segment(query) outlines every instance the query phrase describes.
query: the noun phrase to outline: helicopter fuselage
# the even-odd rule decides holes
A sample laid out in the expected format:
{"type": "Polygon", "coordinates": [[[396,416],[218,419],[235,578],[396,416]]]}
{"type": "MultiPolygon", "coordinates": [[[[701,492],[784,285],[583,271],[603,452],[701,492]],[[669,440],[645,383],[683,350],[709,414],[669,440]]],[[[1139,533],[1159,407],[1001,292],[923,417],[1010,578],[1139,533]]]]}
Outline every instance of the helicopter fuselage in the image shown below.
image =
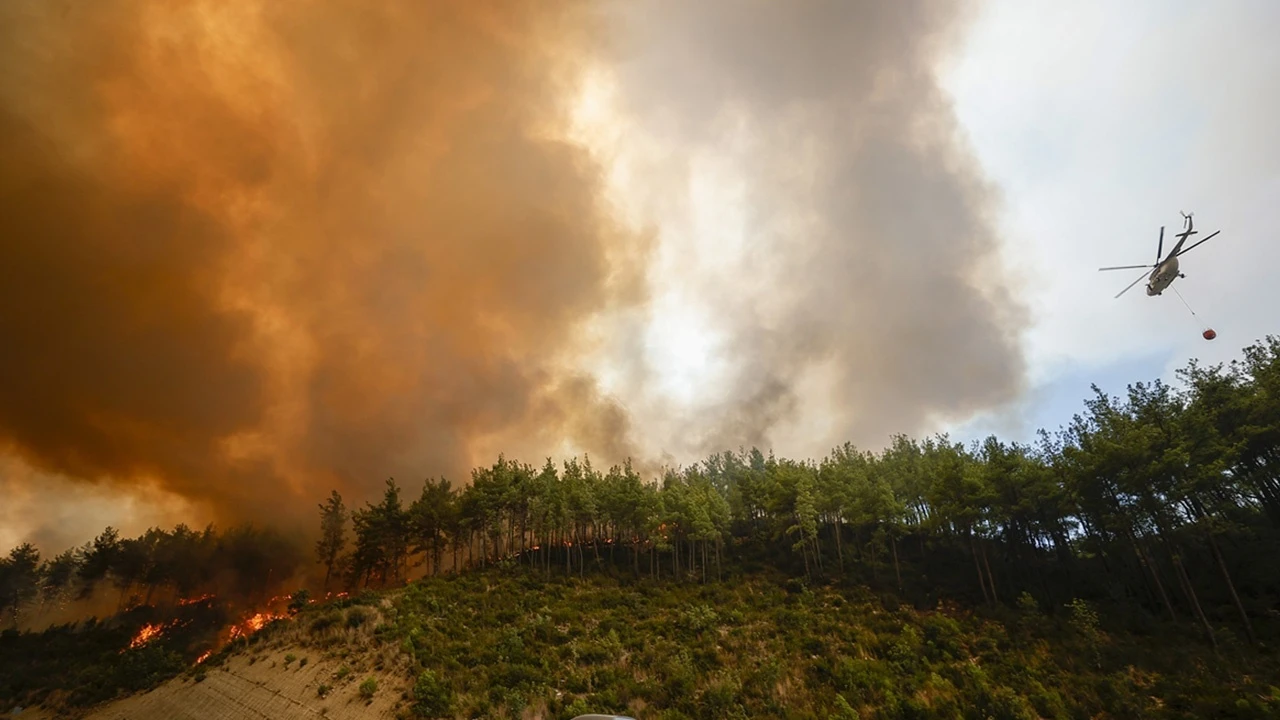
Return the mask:
{"type": "Polygon", "coordinates": [[[1147,296],[1158,296],[1180,275],[1178,256],[1171,255],[1151,272],[1146,289],[1147,296]]]}

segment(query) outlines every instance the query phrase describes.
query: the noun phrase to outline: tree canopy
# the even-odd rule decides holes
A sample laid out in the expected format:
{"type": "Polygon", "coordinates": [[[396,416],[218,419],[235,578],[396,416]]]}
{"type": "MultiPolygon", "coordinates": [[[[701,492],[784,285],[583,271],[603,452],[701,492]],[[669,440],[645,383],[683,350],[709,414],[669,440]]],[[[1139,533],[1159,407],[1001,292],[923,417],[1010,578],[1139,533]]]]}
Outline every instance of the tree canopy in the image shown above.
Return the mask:
{"type": "MultiPolygon", "coordinates": [[[[314,566],[349,589],[401,584],[416,571],[435,575],[498,564],[524,565],[548,576],[608,572],[640,579],[711,582],[757,563],[769,563],[800,575],[864,583],[927,607],[943,597],[973,603],[1012,603],[1025,592],[1051,608],[1085,597],[1198,626],[1210,643],[1225,623],[1255,641],[1259,624],[1273,624],[1279,579],[1275,550],[1280,524],[1280,339],[1268,337],[1230,364],[1204,367],[1194,361],[1178,373],[1181,388],[1158,382],[1132,384],[1121,398],[1097,389],[1067,426],[1028,445],[990,437],[967,446],[942,435],[918,439],[898,436],[880,453],[842,444],[819,461],[796,461],[751,448],[719,453],[646,482],[629,463],[599,469],[586,457],[536,466],[502,457],[490,466],[475,469],[467,485],[431,477],[410,501],[395,479],[387,479],[381,500],[349,511],[336,490],[321,508],[314,566]]],[[[11,622],[35,603],[61,602],[102,580],[149,600],[160,589],[184,596],[222,584],[248,596],[267,592],[271,575],[281,581],[306,561],[269,530],[196,531],[180,526],[171,532],[154,529],[135,539],[121,539],[111,527],[87,545],[44,560],[30,544],[15,548],[0,563],[0,603],[11,622]]]]}

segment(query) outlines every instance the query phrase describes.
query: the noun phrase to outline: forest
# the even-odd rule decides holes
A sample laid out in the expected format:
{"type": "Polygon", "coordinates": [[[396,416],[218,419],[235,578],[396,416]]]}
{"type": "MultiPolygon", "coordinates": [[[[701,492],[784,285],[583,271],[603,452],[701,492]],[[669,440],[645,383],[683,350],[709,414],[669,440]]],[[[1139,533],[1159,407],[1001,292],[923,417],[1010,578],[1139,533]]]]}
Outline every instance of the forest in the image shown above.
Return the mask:
{"type": "Polygon", "coordinates": [[[1220,624],[1257,643],[1259,624],[1274,627],[1280,578],[1275,558],[1280,527],[1280,339],[1267,337],[1230,364],[1204,368],[1193,361],[1179,371],[1180,389],[1158,382],[1133,384],[1123,398],[1096,392],[1066,427],[1030,446],[988,438],[969,447],[940,436],[917,440],[899,436],[879,454],[843,445],[815,463],[778,458],[755,449],[717,454],[694,466],[668,470],[655,482],[646,482],[626,463],[601,471],[584,458],[537,467],[500,457],[458,487],[446,479],[428,479],[414,498],[389,478],[382,499],[351,509],[335,490],[319,508],[319,540],[309,549],[267,527],[151,529],[137,538],[123,538],[111,527],[90,542],[45,560],[30,543],[12,549],[0,563],[0,601],[11,625],[25,612],[73,602],[106,581],[119,591],[120,606],[215,593],[254,603],[316,562],[323,590],[402,585],[408,577],[518,562],[545,573],[625,572],[651,579],[720,580],[729,559],[769,563],[811,578],[845,576],[928,607],[941,597],[975,603],[1011,603],[1025,591],[1052,609],[1078,596],[1197,624],[1211,643],[1220,624]]]}

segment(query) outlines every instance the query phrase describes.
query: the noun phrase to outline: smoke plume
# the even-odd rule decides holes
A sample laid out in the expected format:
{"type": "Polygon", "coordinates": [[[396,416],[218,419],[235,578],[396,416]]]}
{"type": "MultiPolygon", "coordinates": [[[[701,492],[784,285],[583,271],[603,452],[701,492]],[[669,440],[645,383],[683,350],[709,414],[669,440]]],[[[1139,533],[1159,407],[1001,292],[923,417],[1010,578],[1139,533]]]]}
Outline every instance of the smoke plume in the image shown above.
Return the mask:
{"type": "MultiPolygon", "coordinates": [[[[672,264],[682,283],[701,287],[707,315],[715,318],[721,356],[729,359],[727,389],[687,423],[677,423],[672,437],[692,438],[693,447],[712,451],[745,443],[773,444],[788,452],[818,453],[848,439],[870,448],[883,446],[894,432],[922,432],[1017,398],[1025,370],[1017,338],[1028,319],[997,263],[996,198],[968,153],[936,73],[966,25],[968,4],[951,0],[744,2],[656,2],[613,7],[627,31],[617,50],[620,105],[661,146],[682,145],[690,150],[658,165],[666,187],[694,182],[700,166],[720,165],[721,192],[732,198],[742,227],[708,261],[672,264]]],[[[687,248],[675,252],[687,258],[698,254],[687,248]]]]}
{"type": "Polygon", "coordinates": [[[584,3],[565,1],[316,2],[107,0],[88,2],[17,0],[0,9],[0,335],[0,441],[39,470],[94,482],[158,485],[178,495],[206,502],[217,518],[273,518],[297,508],[309,521],[327,486],[370,498],[387,475],[407,474],[406,483],[443,472],[465,480],[477,438],[546,422],[597,428],[602,417],[609,434],[587,439],[616,452],[628,452],[628,426],[617,410],[563,360],[574,352],[578,325],[600,308],[642,300],[629,267],[612,262],[615,251],[634,256],[640,239],[619,230],[597,203],[598,171],[580,149],[558,138],[579,57],[591,51],[594,24],[584,3]]]}
{"type": "MultiPolygon", "coordinates": [[[[9,0],[0,11],[0,445],[40,474],[203,504],[216,519],[313,519],[315,503],[333,486],[360,504],[391,474],[414,491],[422,476],[443,474],[457,481],[499,449],[534,463],[566,438],[600,464],[757,444],[788,454],[817,452],[846,439],[873,446],[896,431],[915,432],[1013,398],[1021,387],[1022,361],[1016,342],[1024,317],[995,264],[994,197],[965,151],[934,73],[964,22],[962,8],[949,0],[605,3],[569,0],[344,0],[274,3],[263,0],[9,0]],[[588,68],[606,68],[621,89],[618,112],[635,130],[620,145],[659,144],[633,193],[648,198],[648,227],[670,226],[697,203],[681,200],[699,153],[729,158],[740,213],[723,253],[685,253],[674,235],[636,231],[607,200],[605,162],[568,138],[571,102],[588,68]],[[687,408],[659,398],[651,385],[667,371],[646,358],[641,320],[663,287],[694,296],[715,330],[723,377],[687,408]],[[601,344],[588,325],[611,316],[617,402],[576,359],[601,344]],[[656,271],[658,248],[689,261],[656,271]]],[[[42,514],[27,495],[28,522],[42,514]]]]}

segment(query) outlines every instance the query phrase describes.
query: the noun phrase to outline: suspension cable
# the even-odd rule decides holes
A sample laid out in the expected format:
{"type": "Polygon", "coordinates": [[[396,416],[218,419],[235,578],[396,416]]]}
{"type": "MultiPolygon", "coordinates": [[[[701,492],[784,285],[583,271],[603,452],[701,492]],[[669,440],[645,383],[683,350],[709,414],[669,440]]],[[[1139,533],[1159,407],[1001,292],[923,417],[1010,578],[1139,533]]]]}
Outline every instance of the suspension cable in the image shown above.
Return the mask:
{"type": "MultiPolygon", "coordinates": [[[[1190,313],[1194,322],[1200,320],[1198,316],[1178,290],[1177,288],[1171,285],[1170,287],[1179,298],[1190,313]]],[[[1205,325],[1202,329],[1206,329],[1209,327],[1205,325]]]]}

